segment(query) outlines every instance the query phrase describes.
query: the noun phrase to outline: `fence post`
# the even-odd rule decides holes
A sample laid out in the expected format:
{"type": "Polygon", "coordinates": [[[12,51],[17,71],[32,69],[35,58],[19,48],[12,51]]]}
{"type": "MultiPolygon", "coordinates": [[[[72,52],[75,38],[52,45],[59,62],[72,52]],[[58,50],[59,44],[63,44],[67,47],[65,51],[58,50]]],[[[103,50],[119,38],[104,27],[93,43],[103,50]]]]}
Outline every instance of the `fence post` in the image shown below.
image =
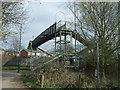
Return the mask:
{"type": "Polygon", "coordinates": [[[78,85],[79,89],[81,86],[81,75],[79,73],[79,78],[78,85]]]}
{"type": "Polygon", "coordinates": [[[38,74],[37,79],[38,77],[38,83],[41,87],[42,89],[44,85],[44,75],[42,75],[38,74]]]}
{"type": "Polygon", "coordinates": [[[41,75],[41,86],[43,89],[44,81],[44,75],[41,75]]]}
{"type": "Polygon", "coordinates": [[[40,84],[40,75],[38,73],[37,78],[37,84],[41,85],[40,84]]]}

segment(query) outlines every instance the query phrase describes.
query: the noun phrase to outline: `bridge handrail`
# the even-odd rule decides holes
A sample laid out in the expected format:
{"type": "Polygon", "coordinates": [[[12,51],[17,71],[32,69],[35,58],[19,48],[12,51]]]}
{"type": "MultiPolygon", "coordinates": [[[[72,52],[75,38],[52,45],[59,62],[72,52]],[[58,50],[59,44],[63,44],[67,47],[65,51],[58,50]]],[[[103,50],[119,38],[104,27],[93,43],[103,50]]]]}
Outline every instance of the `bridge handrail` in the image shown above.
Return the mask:
{"type": "Polygon", "coordinates": [[[66,26],[66,21],[60,20],[60,21],[56,23],[56,29],[57,29],[63,26],[66,26]]]}
{"type": "MultiPolygon", "coordinates": [[[[57,59],[63,55],[58,55],[56,56],[50,60],[42,62],[39,62],[37,65],[36,63],[34,68],[34,66],[32,67],[31,68],[32,71],[37,70],[35,69],[40,68],[49,63],[57,59]]],[[[38,60],[41,61],[43,60],[38,60]]]]}

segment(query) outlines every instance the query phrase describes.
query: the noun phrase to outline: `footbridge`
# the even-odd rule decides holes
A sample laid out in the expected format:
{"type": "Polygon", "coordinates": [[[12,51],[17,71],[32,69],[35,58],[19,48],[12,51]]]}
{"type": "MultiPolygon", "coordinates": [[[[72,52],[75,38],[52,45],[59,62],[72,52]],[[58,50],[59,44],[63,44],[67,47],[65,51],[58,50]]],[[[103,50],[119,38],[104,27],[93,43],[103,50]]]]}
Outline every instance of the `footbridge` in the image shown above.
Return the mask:
{"type": "Polygon", "coordinates": [[[28,48],[29,50],[32,46],[33,49],[37,49],[39,46],[52,39],[61,35],[66,35],[70,34],[73,38],[77,40],[81,43],[89,48],[89,47],[93,47],[94,45],[94,44],[87,40],[82,37],[79,33],[79,32],[76,31],[71,29],[68,27],[67,28],[68,23],[66,22],[61,21],[57,23],[55,23],[48,28],[40,34],[30,43],[29,42],[28,48]],[[72,33],[67,33],[67,32],[71,32],[72,33]]]}
{"type": "MultiPolygon", "coordinates": [[[[86,48],[82,50],[81,51],[76,53],[77,54],[81,55],[88,51],[89,50],[95,47],[95,44],[90,41],[87,40],[80,35],[79,32],[78,33],[75,29],[74,31],[72,28],[71,29],[69,23],[65,21],[66,22],[60,21],[57,23],[56,22],[41,33],[36,37],[33,41],[29,42],[28,49],[32,49],[37,50],[38,47],[48,41],[57,37],[70,35],[70,36],[81,43],[85,46],[86,46],[86,48]]],[[[48,64],[47,63],[57,59],[62,56],[61,55],[53,57],[51,60],[44,61],[44,63],[40,63],[42,61],[38,61],[40,59],[37,57],[36,61],[34,56],[34,59],[31,59],[32,61],[31,60],[32,64],[33,64],[35,60],[35,64],[37,59],[38,62],[38,64],[32,65],[34,66],[33,70],[38,69],[36,68],[44,65],[44,64],[48,64]]]]}

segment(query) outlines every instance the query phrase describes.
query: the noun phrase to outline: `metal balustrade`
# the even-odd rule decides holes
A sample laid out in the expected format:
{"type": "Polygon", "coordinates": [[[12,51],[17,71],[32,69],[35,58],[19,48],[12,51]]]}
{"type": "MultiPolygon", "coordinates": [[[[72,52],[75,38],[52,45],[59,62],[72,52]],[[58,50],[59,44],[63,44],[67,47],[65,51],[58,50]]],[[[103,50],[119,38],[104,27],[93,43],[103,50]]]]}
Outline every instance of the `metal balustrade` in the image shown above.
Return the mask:
{"type": "Polygon", "coordinates": [[[52,58],[42,57],[37,58],[39,57],[34,57],[34,59],[32,58],[30,59],[31,63],[30,61],[31,65],[30,63],[30,69],[33,71],[37,69],[38,68],[40,68],[49,63],[57,59],[60,59],[58,58],[62,56],[63,55],[59,55],[52,58]]]}

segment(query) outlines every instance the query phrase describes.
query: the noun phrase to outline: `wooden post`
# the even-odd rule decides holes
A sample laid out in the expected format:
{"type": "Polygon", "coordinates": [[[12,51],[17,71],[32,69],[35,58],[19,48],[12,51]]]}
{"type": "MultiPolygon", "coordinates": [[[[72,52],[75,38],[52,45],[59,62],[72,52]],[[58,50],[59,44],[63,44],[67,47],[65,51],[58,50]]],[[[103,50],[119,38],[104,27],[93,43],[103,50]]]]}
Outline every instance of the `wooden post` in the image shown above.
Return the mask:
{"type": "Polygon", "coordinates": [[[79,78],[78,85],[79,89],[81,86],[81,75],[79,73],[79,78]]]}
{"type": "Polygon", "coordinates": [[[44,85],[44,75],[37,74],[39,75],[37,76],[38,78],[38,82],[37,80],[38,83],[41,87],[42,89],[44,85]]]}
{"type": "Polygon", "coordinates": [[[44,75],[41,75],[41,88],[43,88],[44,82],[44,75]]]}
{"type": "Polygon", "coordinates": [[[37,84],[41,85],[40,84],[40,75],[38,73],[37,78],[37,84]]]}

